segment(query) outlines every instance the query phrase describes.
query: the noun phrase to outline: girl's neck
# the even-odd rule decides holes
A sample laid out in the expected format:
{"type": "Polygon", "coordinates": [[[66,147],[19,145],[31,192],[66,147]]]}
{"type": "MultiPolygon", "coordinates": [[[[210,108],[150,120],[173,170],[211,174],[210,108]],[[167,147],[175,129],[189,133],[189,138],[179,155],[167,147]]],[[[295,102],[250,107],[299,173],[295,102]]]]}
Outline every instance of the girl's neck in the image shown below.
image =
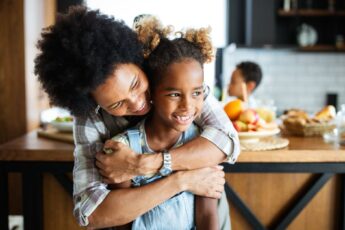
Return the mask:
{"type": "Polygon", "coordinates": [[[165,123],[153,114],[147,118],[147,119],[145,123],[145,129],[148,146],[154,151],[161,151],[165,149],[169,149],[175,145],[179,138],[182,133],[163,124],[165,123]]]}

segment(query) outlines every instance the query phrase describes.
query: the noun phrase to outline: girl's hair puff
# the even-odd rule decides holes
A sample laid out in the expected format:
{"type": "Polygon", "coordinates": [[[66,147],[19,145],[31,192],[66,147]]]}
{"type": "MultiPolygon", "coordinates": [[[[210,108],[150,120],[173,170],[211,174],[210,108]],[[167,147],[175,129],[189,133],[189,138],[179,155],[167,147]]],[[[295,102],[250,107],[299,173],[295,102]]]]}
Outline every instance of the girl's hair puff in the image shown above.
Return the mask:
{"type": "Polygon", "coordinates": [[[183,36],[183,38],[184,38],[190,42],[195,44],[199,47],[200,47],[202,53],[204,57],[204,62],[206,63],[211,62],[214,56],[213,53],[213,48],[210,36],[211,29],[209,26],[208,28],[192,29],[188,29],[183,36]]]}
{"type": "Polygon", "coordinates": [[[169,36],[173,32],[174,28],[171,26],[163,27],[163,26],[159,20],[155,17],[150,15],[146,15],[146,16],[140,18],[140,22],[137,22],[137,24],[134,29],[135,29],[138,35],[138,36],[139,41],[143,44],[143,48],[144,56],[146,59],[154,49],[159,45],[160,41],[161,38],[165,38],[169,36]]]}
{"type": "Polygon", "coordinates": [[[143,43],[145,59],[145,70],[148,75],[151,88],[154,88],[160,81],[162,76],[165,76],[166,72],[171,64],[175,62],[180,62],[186,60],[196,60],[203,68],[203,64],[212,60],[213,56],[213,49],[210,37],[210,28],[190,29],[183,31],[179,31],[173,34],[173,27],[171,26],[163,27],[160,21],[152,15],[142,18],[135,28],[135,29],[138,34],[139,40],[143,43]],[[170,38],[175,34],[175,38],[170,38]]]}

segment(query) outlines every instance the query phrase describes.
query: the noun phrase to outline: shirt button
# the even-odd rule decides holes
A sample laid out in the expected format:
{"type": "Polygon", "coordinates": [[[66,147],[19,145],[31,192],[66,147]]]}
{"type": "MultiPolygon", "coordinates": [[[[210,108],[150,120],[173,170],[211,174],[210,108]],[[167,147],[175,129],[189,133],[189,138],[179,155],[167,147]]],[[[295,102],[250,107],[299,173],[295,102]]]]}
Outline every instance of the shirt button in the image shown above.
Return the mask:
{"type": "Polygon", "coordinates": [[[229,135],[231,138],[235,138],[235,135],[233,133],[229,133],[229,135]]]}
{"type": "Polygon", "coordinates": [[[77,199],[78,202],[82,201],[81,200],[81,196],[78,196],[77,199]]]}

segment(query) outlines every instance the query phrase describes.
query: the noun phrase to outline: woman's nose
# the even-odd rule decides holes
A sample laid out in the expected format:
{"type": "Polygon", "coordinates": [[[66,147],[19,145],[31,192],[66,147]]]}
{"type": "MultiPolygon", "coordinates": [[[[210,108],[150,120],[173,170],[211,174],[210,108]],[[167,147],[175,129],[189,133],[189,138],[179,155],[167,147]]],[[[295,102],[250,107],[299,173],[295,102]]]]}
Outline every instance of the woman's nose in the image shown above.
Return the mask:
{"type": "Polygon", "coordinates": [[[143,99],[140,98],[138,94],[133,94],[128,98],[129,110],[134,111],[138,110],[141,106],[143,103],[143,99]]]}

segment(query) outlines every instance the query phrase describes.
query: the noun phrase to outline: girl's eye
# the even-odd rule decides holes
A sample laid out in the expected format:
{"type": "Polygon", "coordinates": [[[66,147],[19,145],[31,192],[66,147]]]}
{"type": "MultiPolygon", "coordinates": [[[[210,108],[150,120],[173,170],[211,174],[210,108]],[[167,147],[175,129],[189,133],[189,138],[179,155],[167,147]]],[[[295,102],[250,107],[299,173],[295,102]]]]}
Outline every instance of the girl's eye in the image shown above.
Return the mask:
{"type": "Polygon", "coordinates": [[[193,92],[193,96],[200,96],[202,93],[202,91],[195,91],[197,92],[193,92]]]}
{"type": "Polygon", "coordinates": [[[111,107],[111,110],[115,110],[119,108],[123,105],[123,101],[119,101],[121,102],[118,102],[111,107]]]}
{"type": "Polygon", "coordinates": [[[179,97],[181,95],[178,93],[170,93],[172,94],[168,94],[168,96],[173,97],[179,97]]]}

